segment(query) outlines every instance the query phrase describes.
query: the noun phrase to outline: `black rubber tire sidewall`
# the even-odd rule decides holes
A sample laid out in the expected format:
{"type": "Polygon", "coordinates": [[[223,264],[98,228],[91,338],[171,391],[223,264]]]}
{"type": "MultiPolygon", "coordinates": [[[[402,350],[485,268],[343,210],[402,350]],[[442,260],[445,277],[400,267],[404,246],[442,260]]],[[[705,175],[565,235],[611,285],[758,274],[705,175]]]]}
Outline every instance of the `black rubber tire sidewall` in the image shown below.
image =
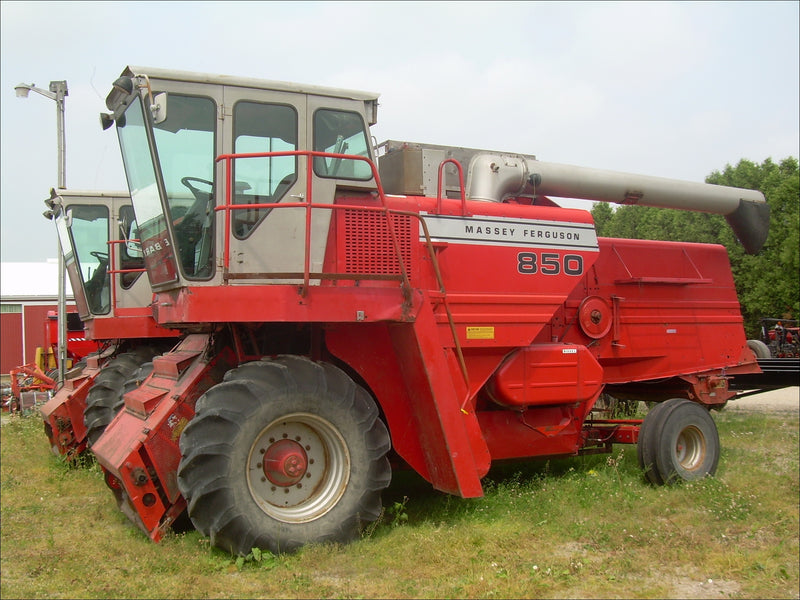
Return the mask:
{"type": "Polygon", "coordinates": [[[659,474],[666,485],[682,481],[690,481],[716,474],[720,453],[720,442],[716,425],[708,410],[696,403],[687,400],[676,405],[662,415],[658,435],[658,449],[656,455],[656,464],[659,474]],[[701,435],[705,449],[701,461],[695,469],[688,470],[681,465],[676,456],[676,446],[680,434],[689,428],[693,428],[701,435]]]}
{"type": "Polygon", "coordinates": [[[180,489],[187,501],[191,519],[197,529],[211,538],[212,544],[234,554],[245,555],[254,547],[273,552],[290,552],[305,544],[328,541],[347,542],[355,537],[361,524],[377,519],[381,511],[380,492],[389,484],[391,472],[386,454],[389,448],[389,435],[370,396],[334,366],[286,356],[280,364],[289,367],[285,376],[272,365],[264,370],[265,362],[251,363],[227,373],[224,381],[211,389],[197,401],[197,413],[182,434],[180,443],[182,456],[178,479],[180,489]],[[310,414],[327,420],[345,440],[350,458],[349,480],[343,494],[326,513],[305,523],[285,523],[267,514],[254,499],[248,486],[247,463],[251,447],[266,426],[286,416],[300,413],[310,414]],[[324,382],[319,379],[319,364],[327,371],[324,382]]]}
{"type": "Polygon", "coordinates": [[[752,350],[755,355],[757,359],[767,359],[771,358],[771,353],[768,346],[764,342],[760,340],[751,339],[747,341],[747,346],[752,350]]]}
{"type": "Polygon", "coordinates": [[[637,454],[639,465],[648,481],[655,485],[663,485],[664,483],[656,464],[656,457],[658,449],[658,432],[662,423],[660,415],[681,399],[673,399],[659,403],[649,410],[641,426],[637,446],[637,454]]]}
{"type": "Polygon", "coordinates": [[[137,374],[142,365],[152,361],[158,350],[148,346],[143,346],[131,351],[122,353],[112,358],[103,365],[87,395],[85,408],[83,412],[87,441],[89,448],[96,442],[123,406],[123,399],[126,383],[137,374]]]}

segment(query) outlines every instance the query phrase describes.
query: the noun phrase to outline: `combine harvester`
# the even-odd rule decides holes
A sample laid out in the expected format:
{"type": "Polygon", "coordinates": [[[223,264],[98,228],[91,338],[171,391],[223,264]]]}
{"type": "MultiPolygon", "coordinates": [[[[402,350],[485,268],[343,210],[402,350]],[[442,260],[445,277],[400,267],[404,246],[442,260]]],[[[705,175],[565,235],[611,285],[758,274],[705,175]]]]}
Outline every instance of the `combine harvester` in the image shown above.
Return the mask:
{"type": "Polygon", "coordinates": [[[758,252],[768,232],[768,207],[761,192],[541,162],[531,156],[397,142],[385,143],[379,160],[368,129],[377,119],[377,94],[234,77],[128,66],[113,86],[101,118],[104,128],[116,126],[154,300],[151,313],[158,324],[185,333],[179,345],[154,359],[152,375],[124,395],[124,407],[92,447],[121,509],[156,542],[186,509],[196,528],[220,548],[242,555],[257,547],[279,553],[312,542],[351,540],[362,524],[377,519],[393,468],[412,468],[438,490],[466,498],[483,495],[481,480],[495,460],[610,452],[614,443],[637,444],[640,464],[655,485],[713,475],[721,452],[711,408],[721,408],[736,394],[727,387],[731,375],[760,371],[748,346],[726,249],[718,245],[598,238],[589,211],[560,207],[552,197],[575,198],[723,214],[748,252],[758,252]],[[591,411],[602,394],[658,403],[642,420],[596,420],[591,411]]]}
{"type": "Polygon", "coordinates": [[[167,350],[177,342],[180,332],[159,326],[151,316],[152,291],[144,273],[142,253],[137,240],[131,239],[130,231],[135,229],[135,221],[129,193],[68,190],[51,190],[45,215],[55,222],[64,256],[66,268],[80,318],[84,325],[86,339],[99,344],[98,350],[87,355],[68,372],[64,384],[40,409],[53,453],[73,461],[95,441],[122,406],[122,395],[127,381],[140,381],[149,370],[149,363],[155,355],[167,350]]]}

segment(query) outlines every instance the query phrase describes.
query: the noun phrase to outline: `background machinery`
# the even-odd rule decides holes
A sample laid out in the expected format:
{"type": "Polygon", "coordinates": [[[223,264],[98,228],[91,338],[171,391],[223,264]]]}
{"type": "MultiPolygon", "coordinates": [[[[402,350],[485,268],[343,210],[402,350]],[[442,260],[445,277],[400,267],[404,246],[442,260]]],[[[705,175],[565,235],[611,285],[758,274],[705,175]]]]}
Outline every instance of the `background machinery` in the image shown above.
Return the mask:
{"type": "MultiPolygon", "coordinates": [[[[11,412],[30,409],[36,404],[42,402],[42,398],[48,399],[58,387],[58,324],[57,311],[48,311],[43,322],[44,332],[44,346],[37,347],[34,361],[11,369],[9,373],[9,384],[3,384],[3,409],[11,412]]],[[[98,343],[86,339],[83,324],[77,312],[68,312],[66,325],[67,335],[66,345],[67,369],[78,363],[91,353],[97,351],[98,343]]]]}
{"type": "Polygon", "coordinates": [[[768,208],[760,192],[539,162],[534,156],[398,142],[384,144],[379,173],[368,127],[376,122],[377,94],[253,79],[128,66],[114,84],[101,117],[104,129],[116,125],[153,297],[152,314],[158,324],[185,333],[174,349],[154,358],[152,374],[124,395],[124,406],[92,447],[121,509],[156,542],[184,511],[215,546],[244,555],[254,547],[287,552],[309,542],[351,540],[362,523],[377,519],[392,468],[412,468],[438,490],[464,497],[482,496],[481,480],[496,460],[611,451],[614,443],[637,443],[640,464],[655,485],[714,474],[719,457],[719,439],[709,408],[722,408],[736,393],[727,387],[731,375],[760,371],[748,346],[726,250],[717,245],[597,238],[590,212],[560,207],[551,196],[723,213],[748,252],[757,252],[768,233],[768,208]],[[594,419],[592,406],[602,393],[658,403],[643,421],[594,419]]]}
{"type": "Polygon", "coordinates": [[[800,328],[797,320],[790,319],[762,318],[760,322],[760,328],[761,336],[759,340],[748,340],[748,343],[758,358],[797,359],[800,355],[800,328]]]}
{"type": "Polygon", "coordinates": [[[40,409],[53,453],[72,459],[79,455],[95,440],[121,407],[123,389],[128,380],[143,377],[140,368],[147,366],[155,354],[165,351],[176,342],[180,332],[159,326],[153,319],[149,306],[153,297],[144,270],[139,242],[129,236],[136,222],[128,193],[62,190],[51,190],[46,216],[54,220],[65,256],[65,265],[80,318],[83,323],[86,339],[96,344],[96,351],[87,354],[68,371],[64,384],[40,409]]]}
{"type": "Polygon", "coordinates": [[[797,320],[782,318],[761,318],[760,323],[760,339],[747,339],[748,347],[754,352],[761,370],[761,374],[744,374],[734,377],[730,387],[739,391],[738,397],[760,393],[767,390],[800,385],[800,330],[797,320]]]}

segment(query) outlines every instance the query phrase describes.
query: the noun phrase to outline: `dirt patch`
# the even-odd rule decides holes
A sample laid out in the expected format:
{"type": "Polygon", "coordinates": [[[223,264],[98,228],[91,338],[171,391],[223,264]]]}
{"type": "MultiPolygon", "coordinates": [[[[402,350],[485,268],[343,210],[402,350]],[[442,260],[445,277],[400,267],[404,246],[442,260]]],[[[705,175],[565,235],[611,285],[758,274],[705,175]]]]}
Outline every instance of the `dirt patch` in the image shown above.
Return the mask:
{"type": "Polygon", "coordinates": [[[784,412],[800,413],[800,385],[786,388],[764,392],[729,401],[724,410],[737,411],[784,412]]]}
{"type": "Polygon", "coordinates": [[[674,593],[669,597],[679,598],[694,599],[728,598],[732,597],[740,591],[740,586],[737,582],[726,580],[717,580],[709,579],[702,581],[693,581],[686,578],[679,578],[670,582],[674,593]]]}

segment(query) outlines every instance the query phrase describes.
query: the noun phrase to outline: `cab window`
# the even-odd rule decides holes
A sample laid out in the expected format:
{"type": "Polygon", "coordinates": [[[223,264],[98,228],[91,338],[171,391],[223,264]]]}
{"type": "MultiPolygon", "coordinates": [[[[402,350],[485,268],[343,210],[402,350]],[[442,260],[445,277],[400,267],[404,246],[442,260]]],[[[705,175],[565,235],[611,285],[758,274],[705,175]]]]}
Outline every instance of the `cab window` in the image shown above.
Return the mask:
{"type": "Polygon", "coordinates": [[[83,283],[89,310],[94,314],[107,314],[110,309],[110,287],[108,238],[109,226],[109,210],[104,206],[70,205],[71,221],[69,227],[72,246],[83,283]]]}
{"type": "MultiPolygon", "coordinates": [[[[295,151],[297,147],[297,113],[291,106],[240,101],[236,104],[234,110],[234,153],[239,154],[295,151]]],[[[297,180],[297,156],[268,156],[264,157],[238,158],[234,161],[234,204],[266,204],[279,202],[297,180]]],[[[236,210],[232,212],[233,234],[238,238],[245,238],[270,211],[266,208],[236,210]]]]}
{"type": "Polygon", "coordinates": [[[120,206],[120,233],[121,239],[124,243],[118,244],[121,270],[128,271],[120,275],[121,284],[123,289],[129,289],[142,273],[144,268],[144,261],[141,246],[138,240],[138,230],[132,205],[120,206]]]}
{"type": "MultiPolygon", "coordinates": [[[[369,158],[371,156],[366,127],[362,118],[358,113],[331,109],[318,109],[314,115],[314,150],[329,153],[355,155],[369,158]]],[[[314,161],[314,173],[320,177],[366,181],[372,179],[372,171],[368,162],[359,160],[324,157],[317,157],[314,161]]]]}

